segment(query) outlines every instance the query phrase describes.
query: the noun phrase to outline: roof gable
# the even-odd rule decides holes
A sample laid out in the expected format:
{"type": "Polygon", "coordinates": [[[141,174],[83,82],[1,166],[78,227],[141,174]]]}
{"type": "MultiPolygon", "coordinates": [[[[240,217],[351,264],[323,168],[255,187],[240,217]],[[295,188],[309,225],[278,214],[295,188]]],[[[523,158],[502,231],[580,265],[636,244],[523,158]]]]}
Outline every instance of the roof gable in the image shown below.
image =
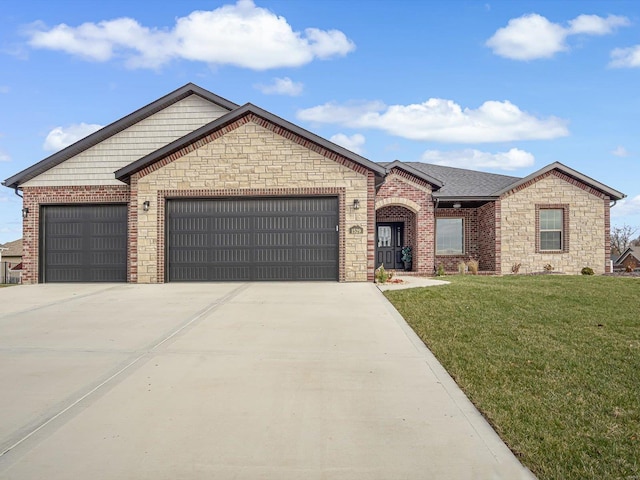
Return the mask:
{"type": "Polygon", "coordinates": [[[101,129],[9,178],[1,183],[10,188],[15,188],[52,168],[77,155],[149,117],[191,95],[197,95],[229,111],[239,106],[192,83],[188,83],[182,87],[141,108],[101,129]]]}
{"type": "Polygon", "coordinates": [[[623,262],[627,257],[632,256],[638,260],[639,262],[640,260],[640,246],[636,246],[632,245],[626,249],[614,263],[618,264],[623,262]]]}
{"type": "Polygon", "coordinates": [[[443,187],[444,183],[440,180],[428,174],[413,167],[410,164],[396,160],[386,165],[386,170],[388,174],[395,168],[399,169],[426,182],[430,184],[437,189],[443,187]]]}
{"type": "Polygon", "coordinates": [[[613,200],[619,200],[626,197],[626,195],[603,184],[581,173],[566,166],[559,162],[554,162],[533,173],[528,176],[517,181],[495,192],[494,195],[499,196],[533,181],[537,178],[550,172],[556,170],[609,197],[613,200]]]}
{"type": "Polygon", "coordinates": [[[342,147],[285,120],[254,105],[248,103],[161,148],[122,168],[115,172],[115,178],[128,183],[132,175],[146,169],[153,168],[154,164],[163,160],[172,161],[194,149],[226,133],[224,129],[232,124],[245,117],[251,116],[258,121],[263,121],[274,126],[277,133],[292,139],[302,141],[309,148],[317,151],[322,150],[328,156],[335,160],[341,157],[382,177],[386,172],[383,167],[342,147]]]}

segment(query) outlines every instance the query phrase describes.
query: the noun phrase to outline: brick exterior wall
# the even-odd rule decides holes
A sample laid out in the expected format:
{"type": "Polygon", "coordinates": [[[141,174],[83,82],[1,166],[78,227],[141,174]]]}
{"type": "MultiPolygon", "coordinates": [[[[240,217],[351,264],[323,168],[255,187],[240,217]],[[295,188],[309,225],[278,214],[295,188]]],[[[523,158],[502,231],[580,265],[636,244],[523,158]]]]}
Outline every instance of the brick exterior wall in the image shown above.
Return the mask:
{"type": "Polygon", "coordinates": [[[479,230],[477,209],[473,208],[461,208],[457,209],[449,208],[438,208],[435,212],[435,218],[463,218],[463,230],[464,252],[460,255],[435,255],[435,266],[443,265],[446,272],[457,272],[459,262],[466,262],[471,259],[479,260],[479,251],[478,234],[479,230]]]}
{"type": "Polygon", "coordinates": [[[253,115],[249,115],[151,165],[135,175],[131,183],[138,213],[138,230],[136,276],[138,283],[160,283],[164,281],[164,199],[171,197],[259,196],[334,195],[339,198],[340,212],[340,268],[339,277],[341,281],[365,281],[373,279],[373,244],[374,234],[372,209],[374,192],[374,175],[363,167],[253,115]],[[350,233],[349,228],[356,225],[363,227],[363,234],[350,233]],[[143,201],[151,201],[149,212],[142,212],[143,201]],[[356,210],[352,206],[355,199],[359,200],[360,208],[356,210]]]}
{"type": "Polygon", "coordinates": [[[479,270],[483,271],[492,272],[496,272],[496,204],[493,202],[489,202],[477,209],[478,235],[478,252],[479,270]]]}
{"type": "Polygon", "coordinates": [[[597,275],[604,273],[609,259],[608,236],[608,213],[609,197],[562,173],[554,170],[546,173],[504,194],[500,201],[501,208],[500,223],[500,271],[504,274],[511,273],[512,264],[521,263],[520,273],[541,272],[545,264],[552,264],[554,271],[578,275],[583,267],[591,267],[597,275]],[[536,250],[538,232],[536,224],[536,212],[541,208],[555,206],[566,206],[565,237],[570,240],[566,251],[554,252],[540,252],[536,250]]]}
{"type": "MultiPolygon", "coordinates": [[[[119,186],[78,186],[56,187],[23,187],[23,207],[30,209],[27,216],[23,221],[23,266],[22,279],[25,284],[39,283],[39,269],[40,207],[48,205],[79,204],[118,203],[129,203],[129,188],[126,184],[119,186]]],[[[134,221],[129,215],[129,240],[131,243],[131,234],[134,221]]]]}
{"type": "Polygon", "coordinates": [[[626,256],[626,258],[619,265],[618,269],[627,270],[625,269],[629,268],[632,270],[639,268],[640,268],[640,260],[635,257],[634,255],[630,254],[626,256]]]}
{"type": "MultiPolygon", "coordinates": [[[[387,221],[389,213],[395,212],[407,219],[408,215],[414,218],[412,244],[405,240],[413,249],[413,271],[424,274],[432,275],[434,267],[434,207],[431,194],[432,190],[428,183],[413,177],[398,169],[393,169],[387,176],[383,185],[379,188],[376,198],[376,222],[387,221]],[[393,206],[397,210],[389,210],[393,206]]],[[[405,223],[405,232],[409,230],[405,223]]]]}

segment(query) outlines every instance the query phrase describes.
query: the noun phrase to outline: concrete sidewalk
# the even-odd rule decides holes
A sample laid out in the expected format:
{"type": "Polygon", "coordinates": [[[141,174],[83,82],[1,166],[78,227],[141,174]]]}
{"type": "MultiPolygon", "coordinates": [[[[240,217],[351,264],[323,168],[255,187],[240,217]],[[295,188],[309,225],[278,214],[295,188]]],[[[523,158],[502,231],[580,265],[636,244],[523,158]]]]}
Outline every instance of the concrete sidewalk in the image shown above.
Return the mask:
{"type": "Polygon", "coordinates": [[[0,448],[0,478],[23,479],[113,478],[358,479],[451,479],[534,478],[519,463],[385,298],[373,284],[301,283],[266,283],[258,284],[190,284],[83,286],[37,286],[0,289],[0,302],[11,300],[16,307],[0,317],[0,448]]]}

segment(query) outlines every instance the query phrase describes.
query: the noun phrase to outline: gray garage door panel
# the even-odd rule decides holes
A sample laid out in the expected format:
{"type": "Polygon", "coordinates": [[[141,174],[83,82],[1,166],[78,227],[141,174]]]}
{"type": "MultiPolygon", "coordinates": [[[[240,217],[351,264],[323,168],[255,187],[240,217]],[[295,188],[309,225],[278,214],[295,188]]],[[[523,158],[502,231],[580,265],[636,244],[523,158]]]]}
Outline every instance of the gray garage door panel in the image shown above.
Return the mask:
{"type": "Polygon", "coordinates": [[[338,222],[338,200],[334,197],[312,197],[308,198],[251,198],[229,199],[176,199],[167,201],[167,269],[169,281],[258,281],[281,280],[338,280],[338,234],[335,229],[338,222]]]}
{"type": "Polygon", "coordinates": [[[46,206],[42,208],[41,243],[42,260],[41,279],[45,282],[125,282],[127,275],[127,205],[65,205],[63,206],[46,206]]]}

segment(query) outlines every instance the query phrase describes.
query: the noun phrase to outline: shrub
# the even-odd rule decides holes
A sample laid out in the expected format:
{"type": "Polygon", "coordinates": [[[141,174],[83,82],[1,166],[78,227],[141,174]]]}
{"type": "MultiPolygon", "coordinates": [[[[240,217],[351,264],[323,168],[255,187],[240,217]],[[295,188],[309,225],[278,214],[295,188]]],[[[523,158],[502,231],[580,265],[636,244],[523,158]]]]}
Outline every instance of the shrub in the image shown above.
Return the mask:
{"type": "Polygon", "coordinates": [[[375,282],[381,284],[386,283],[389,278],[390,278],[383,265],[381,264],[375,271],[375,282]]]}
{"type": "Polygon", "coordinates": [[[594,275],[594,272],[592,268],[588,267],[584,267],[583,269],[582,267],[581,274],[584,275],[594,275]]]}
{"type": "Polygon", "coordinates": [[[445,270],[443,264],[439,264],[437,268],[436,275],[437,276],[444,276],[445,274],[445,270]]]}
{"type": "Polygon", "coordinates": [[[465,274],[467,270],[467,265],[464,263],[466,262],[460,261],[458,265],[458,273],[462,275],[464,275],[465,274]]]}
{"type": "Polygon", "coordinates": [[[550,264],[545,264],[543,268],[545,272],[550,272],[554,270],[554,267],[550,264]]]}
{"type": "Polygon", "coordinates": [[[401,261],[407,263],[412,263],[412,247],[410,246],[404,246],[401,250],[402,258],[401,256],[401,261]]]}
{"type": "Polygon", "coordinates": [[[518,274],[519,271],[521,266],[521,263],[514,263],[511,268],[512,273],[514,274],[518,274]]]}
{"type": "Polygon", "coordinates": [[[474,275],[478,274],[479,267],[479,263],[478,261],[474,259],[470,259],[467,263],[468,271],[474,275]]]}
{"type": "Polygon", "coordinates": [[[625,268],[625,272],[627,272],[628,273],[633,272],[633,266],[631,264],[627,264],[625,268]]]}

